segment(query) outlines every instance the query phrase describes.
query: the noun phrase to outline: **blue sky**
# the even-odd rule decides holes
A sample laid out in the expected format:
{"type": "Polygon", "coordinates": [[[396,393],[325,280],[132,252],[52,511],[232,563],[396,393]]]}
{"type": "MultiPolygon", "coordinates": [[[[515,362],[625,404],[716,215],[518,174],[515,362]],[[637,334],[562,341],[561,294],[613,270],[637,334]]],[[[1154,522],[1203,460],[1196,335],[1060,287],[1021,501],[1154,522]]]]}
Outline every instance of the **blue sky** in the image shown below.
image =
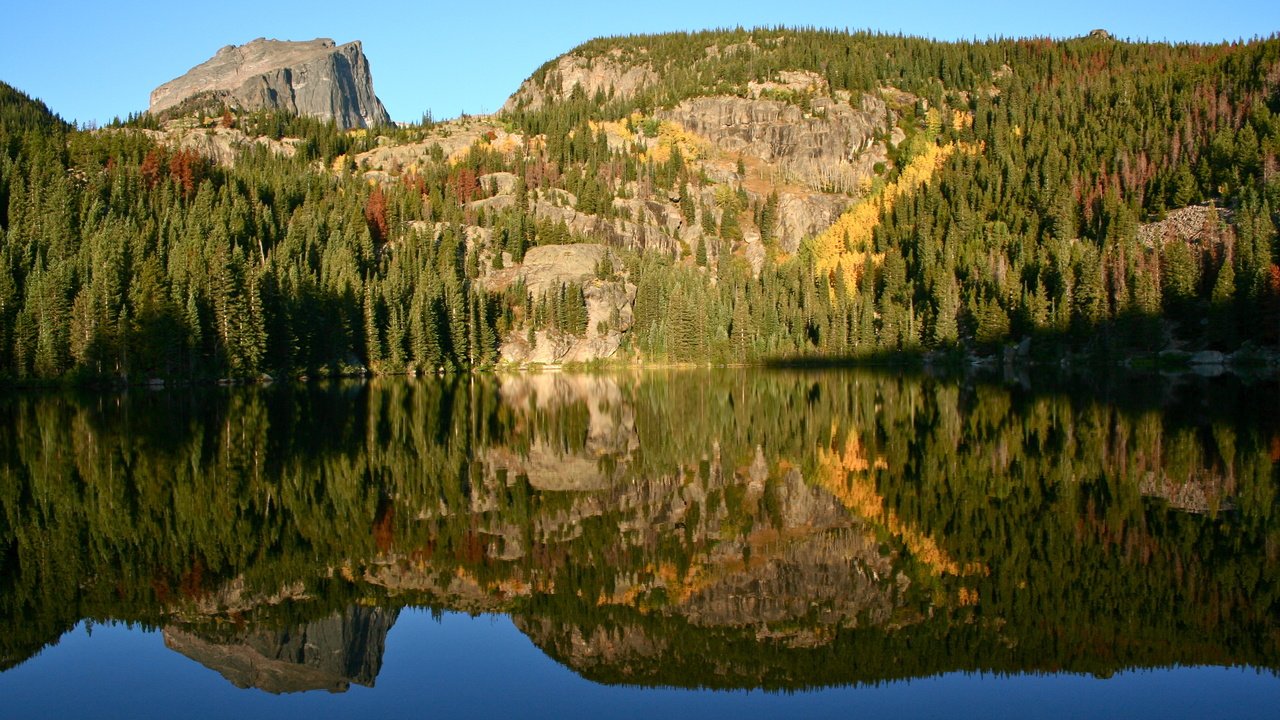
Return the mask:
{"type": "Polygon", "coordinates": [[[475,2],[374,2],[315,0],[299,2],[220,0],[198,2],[7,0],[0,25],[0,79],[44,101],[66,119],[101,122],[147,108],[149,90],[212,56],[220,47],[260,38],[362,40],[374,74],[375,89],[395,120],[416,120],[428,109],[437,118],[494,111],[539,64],[595,36],[736,26],[802,25],[874,30],[945,39],[1002,36],[1076,36],[1099,26],[1128,39],[1213,42],[1280,33],[1280,2],[1078,0],[1074,2],[950,2],[888,0],[837,2],[794,0],[711,2],[647,0],[579,4],[546,0],[475,2]]]}

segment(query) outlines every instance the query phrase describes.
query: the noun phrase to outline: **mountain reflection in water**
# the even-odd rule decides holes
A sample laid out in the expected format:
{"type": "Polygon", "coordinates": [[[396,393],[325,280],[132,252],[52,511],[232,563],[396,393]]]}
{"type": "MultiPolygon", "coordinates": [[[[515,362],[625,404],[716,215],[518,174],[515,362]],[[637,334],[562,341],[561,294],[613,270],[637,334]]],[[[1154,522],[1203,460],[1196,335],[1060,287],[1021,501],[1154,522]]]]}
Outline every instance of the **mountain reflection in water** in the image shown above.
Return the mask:
{"type": "Polygon", "coordinates": [[[162,627],[166,646],[217,671],[234,684],[277,693],[375,684],[388,632],[402,607],[505,614],[546,654],[599,683],[789,689],[927,676],[949,671],[1114,673],[1126,668],[1208,664],[1280,669],[1280,424],[1276,384],[1225,379],[1122,380],[1113,386],[1038,390],[876,374],[688,371],[634,374],[498,376],[91,396],[16,395],[0,402],[0,670],[19,665],[85,619],[162,627]]]}

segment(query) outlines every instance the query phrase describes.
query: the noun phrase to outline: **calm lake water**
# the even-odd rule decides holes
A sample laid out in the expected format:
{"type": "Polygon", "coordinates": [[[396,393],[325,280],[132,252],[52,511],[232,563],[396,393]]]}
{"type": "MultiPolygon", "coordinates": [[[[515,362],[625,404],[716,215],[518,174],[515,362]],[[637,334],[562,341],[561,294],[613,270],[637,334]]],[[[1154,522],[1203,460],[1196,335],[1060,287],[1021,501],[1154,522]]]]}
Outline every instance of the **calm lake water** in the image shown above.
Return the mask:
{"type": "Polygon", "coordinates": [[[1280,392],[1275,379],[1124,377],[1075,382],[974,382],[860,372],[690,371],[629,374],[477,377],[83,395],[26,393],[0,395],[0,716],[6,717],[555,717],[1024,717],[1254,717],[1274,714],[1280,691],[1280,392]]]}

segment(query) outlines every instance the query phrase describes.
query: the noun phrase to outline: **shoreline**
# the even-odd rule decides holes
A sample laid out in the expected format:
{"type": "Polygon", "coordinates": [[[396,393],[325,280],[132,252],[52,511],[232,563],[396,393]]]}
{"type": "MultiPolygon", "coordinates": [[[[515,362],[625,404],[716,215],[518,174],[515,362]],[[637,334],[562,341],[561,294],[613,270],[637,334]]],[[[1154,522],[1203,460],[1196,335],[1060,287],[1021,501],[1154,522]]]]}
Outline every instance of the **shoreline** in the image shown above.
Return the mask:
{"type": "Polygon", "coordinates": [[[100,391],[139,389],[157,390],[284,384],[305,384],[318,381],[442,377],[470,375],[516,376],[547,373],[584,374],[631,372],[713,370],[905,370],[961,376],[999,374],[1008,376],[1043,371],[1073,372],[1097,370],[1127,373],[1211,377],[1224,376],[1280,378],[1280,351],[1239,351],[1230,354],[1213,351],[1166,351],[1110,357],[1082,354],[1042,359],[1020,354],[1010,345],[1002,353],[987,355],[928,352],[856,357],[797,357],[770,359],[757,362],[638,362],[631,360],[600,359],[587,362],[547,363],[504,363],[489,367],[450,371],[377,373],[363,369],[358,372],[276,374],[264,373],[257,378],[148,378],[144,380],[0,380],[0,388],[7,390],[77,390],[100,391]]]}

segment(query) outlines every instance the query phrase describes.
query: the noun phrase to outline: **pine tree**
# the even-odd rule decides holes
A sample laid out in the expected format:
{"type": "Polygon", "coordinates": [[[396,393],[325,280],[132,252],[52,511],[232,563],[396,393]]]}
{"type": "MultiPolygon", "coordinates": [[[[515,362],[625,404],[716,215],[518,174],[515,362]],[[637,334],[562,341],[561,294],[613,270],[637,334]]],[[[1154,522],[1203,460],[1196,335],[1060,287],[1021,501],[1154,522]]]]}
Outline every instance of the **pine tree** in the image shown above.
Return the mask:
{"type": "Polygon", "coordinates": [[[1165,308],[1173,312],[1184,311],[1187,306],[1198,295],[1199,277],[1199,267],[1186,244],[1180,240],[1174,239],[1162,243],[1162,269],[1161,284],[1163,288],[1165,308]]]}
{"type": "Polygon", "coordinates": [[[955,345],[959,338],[957,318],[960,308],[960,299],[959,290],[952,273],[944,270],[940,281],[935,282],[935,317],[932,336],[933,344],[937,347],[947,347],[955,345]]]}
{"type": "Polygon", "coordinates": [[[1212,311],[1213,320],[1210,324],[1210,334],[1212,343],[1221,349],[1233,350],[1238,342],[1236,328],[1235,299],[1235,275],[1231,258],[1225,257],[1220,266],[1211,295],[1212,311]]]}
{"type": "Polygon", "coordinates": [[[379,369],[384,357],[384,350],[372,283],[366,280],[363,296],[363,304],[364,356],[367,366],[375,372],[379,369]]]}

